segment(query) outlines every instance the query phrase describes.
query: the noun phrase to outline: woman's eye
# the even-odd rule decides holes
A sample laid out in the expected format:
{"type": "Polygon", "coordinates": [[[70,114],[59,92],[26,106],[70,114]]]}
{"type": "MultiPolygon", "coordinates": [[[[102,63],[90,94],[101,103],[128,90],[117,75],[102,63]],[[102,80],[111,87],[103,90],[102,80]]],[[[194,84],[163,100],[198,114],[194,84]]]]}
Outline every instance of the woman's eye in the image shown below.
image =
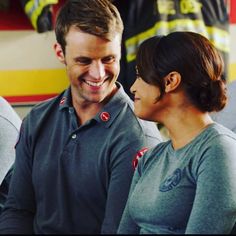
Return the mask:
{"type": "Polygon", "coordinates": [[[136,79],[140,79],[141,78],[139,73],[138,70],[138,69],[136,65],[135,71],[136,75],[136,79]]]}
{"type": "Polygon", "coordinates": [[[140,74],[136,72],[136,79],[141,79],[141,78],[140,74]]]}

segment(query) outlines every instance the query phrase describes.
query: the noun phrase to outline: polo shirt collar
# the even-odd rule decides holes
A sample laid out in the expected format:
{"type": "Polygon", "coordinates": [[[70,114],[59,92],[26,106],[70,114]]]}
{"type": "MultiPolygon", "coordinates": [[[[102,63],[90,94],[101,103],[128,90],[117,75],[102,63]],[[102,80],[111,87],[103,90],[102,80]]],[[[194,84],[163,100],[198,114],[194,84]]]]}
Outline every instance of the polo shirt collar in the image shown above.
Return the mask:
{"type": "Polygon", "coordinates": [[[71,90],[70,86],[69,88],[65,90],[62,94],[59,104],[59,110],[61,110],[65,108],[68,108],[72,106],[71,90]]]}
{"type": "Polygon", "coordinates": [[[126,94],[122,86],[119,82],[116,82],[118,89],[117,91],[111,99],[103,108],[94,118],[96,121],[100,123],[105,125],[106,128],[110,127],[113,122],[118,115],[122,110],[125,105],[130,102],[129,96],[126,94]]]}
{"type": "MultiPolygon", "coordinates": [[[[104,126],[108,128],[113,122],[118,115],[126,104],[131,102],[130,98],[129,97],[125,92],[122,85],[118,82],[116,82],[116,86],[119,87],[117,91],[111,99],[103,108],[92,120],[95,120],[99,123],[103,124],[104,126]]],[[[61,97],[59,105],[59,110],[61,110],[67,108],[72,107],[71,89],[69,86],[69,88],[65,90],[61,97]]]]}

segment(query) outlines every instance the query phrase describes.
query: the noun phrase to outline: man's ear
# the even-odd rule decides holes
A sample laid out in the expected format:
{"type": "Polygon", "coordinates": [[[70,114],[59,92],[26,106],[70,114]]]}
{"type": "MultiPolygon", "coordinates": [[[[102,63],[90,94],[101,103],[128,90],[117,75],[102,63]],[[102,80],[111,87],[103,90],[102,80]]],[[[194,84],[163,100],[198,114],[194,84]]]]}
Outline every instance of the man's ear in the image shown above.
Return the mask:
{"type": "Polygon", "coordinates": [[[61,63],[66,64],[65,62],[65,58],[61,45],[59,43],[55,43],[54,46],[54,50],[57,57],[61,63]]]}
{"type": "Polygon", "coordinates": [[[164,78],[165,82],[165,92],[167,93],[175,90],[180,85],[181,81],[181,75],[177,72],[173,71],[175,72],[171,72],[164,78]]]}

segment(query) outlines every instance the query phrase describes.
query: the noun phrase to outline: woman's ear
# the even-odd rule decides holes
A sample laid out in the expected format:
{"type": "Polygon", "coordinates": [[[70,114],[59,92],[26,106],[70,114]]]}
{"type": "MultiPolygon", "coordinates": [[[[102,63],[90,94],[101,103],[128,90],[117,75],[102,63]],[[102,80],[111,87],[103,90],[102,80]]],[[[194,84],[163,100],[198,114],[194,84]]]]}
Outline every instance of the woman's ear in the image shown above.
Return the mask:
{"type": "Polygon", "coordinates": [[[61,63],[66,64],[65,62],[65,58],[61,45],[59,43],[55,43],[54,46],[54,50],[57,57],[61,63]]]}
{"type": "Polygon", "coordinates": [[[181,82],[181,75],[177,72],[173,71],[175,72],[171,72],[164,78],[165,82],[165,92],[167,93],[173,91],[178,87],[181,82]]]}

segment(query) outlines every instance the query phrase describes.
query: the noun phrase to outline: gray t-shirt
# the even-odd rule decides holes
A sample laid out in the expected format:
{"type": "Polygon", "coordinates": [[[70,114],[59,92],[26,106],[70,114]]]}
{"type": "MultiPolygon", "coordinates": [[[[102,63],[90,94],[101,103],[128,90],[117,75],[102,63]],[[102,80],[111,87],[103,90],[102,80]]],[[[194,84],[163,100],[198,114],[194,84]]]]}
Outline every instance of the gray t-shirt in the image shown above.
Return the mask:
{"type": "Polygon", "coordinates": [[[7,172],[13,163],[15,159],[15,149],[14,147],[16,143],[21,123],[21,119],[20,118],[10,105],[4,98],[0,97],[0,183],[1,183],[5,176],[7,172]]]}
{"type": "Polygon", "coordinates": [[[182,148],[174,150],[170,140],[157,145],[154,149],[147,151],[140,160],[133,179],[128,199],[119,228],[118,233],[123,234],[135,233],[170,234],[180,233],[183,234],[223,234],[230,233],[236,220],[236,136],[233,132],[217,123],[213,123],[192,141],[182,148]]]}

